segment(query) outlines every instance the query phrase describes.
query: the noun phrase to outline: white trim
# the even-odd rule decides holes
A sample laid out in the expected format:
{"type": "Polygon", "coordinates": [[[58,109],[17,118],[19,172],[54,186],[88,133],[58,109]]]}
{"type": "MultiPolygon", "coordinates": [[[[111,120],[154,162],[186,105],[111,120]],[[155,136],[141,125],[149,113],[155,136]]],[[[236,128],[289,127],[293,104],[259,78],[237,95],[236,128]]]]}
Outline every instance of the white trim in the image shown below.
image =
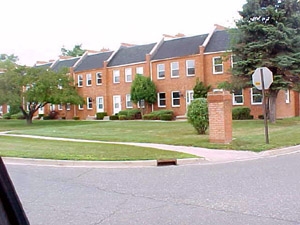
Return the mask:
{"type": "Polygon", "coordinates": [[[99,85],[97,86],[102,85],[102,72],[96,72],[96,76],[95,74],[96,80],[96,85],[99,85]],[[98,82],[98,74],[100,74],[100,77],[101,83],[98,82]]]}
{"type": "Polygon", "coordinates": [[[102,96],[97,96],[96,99],[96,113],[103,112],[104,112],[104,97],[102,96]],[[102,108],[99,107],[99,105],[102,105],[102,108]],[[101,102],[100,100],[101,98],[101,102]]]}
{"type": "Polygon", "coordinates": [[[129,83],[132,82],[132,68],[125,68],[124,74],[125,78],[125,82],[129,83]],[[130,76],[130,80],[129,81],[128,76],[130,76]],[[128,72],[129,70],[129,74],[128,72]]]}
{"type": "Polygon", "coordinates": [[[83,87],[83,75],[82,74],[78,74],[77,77],[77,86],[79,87],[83,87]],[[78,78],[81,77],[81,80],[78,78]],[[80,82],[81,81],[81,82],[81,86],[80,84],[79,86],[80,82]]]}
{"type": "Polygon", "coordinates": [[[291,102],[290,99],[290,90],[288,89],[286,90],[284,90],[285,98],[285,103],[287,103],[287,104],[291,102]]]}
{"type": "Polygon", "coordinates": [[[180,91],[172,91],[171,93],[172,107],[180,107],[180,99],[181,95],[180,97],[180,91]],[[179,99],[179,105],[174,105],[173,103],[175,102],[173,101],[177,99],[179,99]],[[175,93],[179,93],[179,97],[178,98],[174,98],[173,95],[175,93]]]}
{"type": "Polygon", "coordinates": [[[170,65],[171,78],[179,78],[179,62],[175,61],[177,62],[171,62],[170,65]],[[177,71],[178,71],[178,75],[174,76],[173,73],[173,71],[177,71]],[[173,70],[173,66],[175,64],[176,65],[177,63],[177,70],[175,67],[175,70],[173,70]]]}
{"type": "Polygon", "coordinates": [[[191,59],[187,60],[186,61],[185,66],[186,66],[185,70],[186,68],[185,72],[186,70],[186,76],[190,77],[195,76],[196,73],[195,68],[195,60],[193,59],[194,60],[191,59]],[[190,74],[189,76],[188,71],[189,68],[193,68],[194,70],[194,74],[190,74]],[[188,67],[188,62],[190,61],[194,63],[194,67],[188,67]]]}
{"type": "Polygon", "coordinates": [[[86,74],[86,86],[92,86],[92,75],[93,74],[90,73],[86,74]],[[90,80],[90,85],[89,83],[90,80]]]}
{"type": "Polygon", "coordinates": [[[92,97],[88,97],[86,98],[87,100],[86,102],[87,104],[86,103],[87,107],[88,110],[93,109],[92,97]],[[89,104],[90,102],[91,106],[90,108],[89,104]],[[90,101],[89,102],[89,100],[90,100],[90,101]]]}
{"type": "Polygon", "coordinates": [[[164,92],[158,92],[157,95],[157,99],[158,107],[162,108],[166,108],[166,93],[164,92]],[[165,101],[165,105],[161,105],[160,102],[160,100],[164,100],[165,101]],[[165,94],[165,98],[160,98],[160,94],[165,94]]]}
{"type": "Polygon", "coordinates": [[[165,73],[165,64],[159,64],[155,65],[157,66],[157,72],[156,70],[157,74],[157,79],[165,79],[166,74],[165,73]],[[164,72],[164,76],[162,77],[159,76],[159,72],[162,71],[164,72]],[[162,65],[163,66],[163,70],[159,70],[159,66],[162,65]]]}
{"type": "Polygon", "coordinates": [[[217,56],[212,58],[212,62],[213,68],[212,67],[213,70],[213,74],[223,74],[224,72],[224,66],[223,61],[221,56],[217,56]],[[216,69],[216,66],[222,66],[222,71],[218,72],[214,69],[216,69]],[[215,59],[219,59],[223,62],[220,64],[215,64],[215,59]]]}
{"type": "Polygon", "coordinates": [[[242,90],[242,94],[241,95],[239,94],[240,95],[235,95],[235,94],[233,91],[232,96],[232,104],[235,105],[244,105],[244,91],[245,90],[241,89],[242,90]],[[237,97],[240,96],[242,97],[242,103],[239,103],[235,101],[235,97],[237,97]]]}
{"type": "Polygon", "coordinates": [[[78,110],[83,110],[84,109],[83,104],[79,104],[78,106],[78,110]]]}
{"type": "MultiPolygon", "coordinates": [[[[261,96],[262,101],[261,102],[253,102],[253,89],[255,88],[251,88],[251,105],[262,105],[263,98],[262,100],[262,93],[261,96]]],[[[255,94],[258,95],[260,94],[255,94]]]]}
{"type": "Polygon", "coordinates": [[[126,104],[125,102],[126,108],[133,108],[133,104],[131,100],[131,95],[130,94],[126,94],[126,104]],[[128,105],[129,102],[131,105],[128,105]]]}
{"type": "Polygon", "coordinates": [[[140,67],[136,67],[135,70],[136,74],[144,75],[144,67],[142,66],[138,66],[140,67]],[[138,73],[137,69],[139,68],[142,68],[143,73],[138,73]]]}
{"type": "Polygon", "coordinates": [[[225,53],[232,52],[232,50],[227,50],[223,51],[211,52],[207,52],[203,54],[205,55],[214,54],[221,53],[225,53]]]}
{"type": "Polygon", "coordinates": [[[116,84],[120,83],[120,70],[113,70],[113,83],[116,84]],[[116,81],[116,80],[117,76],[119,81],[116,81]],[[115,74],[116,73],[118,74],[115,74]]]}

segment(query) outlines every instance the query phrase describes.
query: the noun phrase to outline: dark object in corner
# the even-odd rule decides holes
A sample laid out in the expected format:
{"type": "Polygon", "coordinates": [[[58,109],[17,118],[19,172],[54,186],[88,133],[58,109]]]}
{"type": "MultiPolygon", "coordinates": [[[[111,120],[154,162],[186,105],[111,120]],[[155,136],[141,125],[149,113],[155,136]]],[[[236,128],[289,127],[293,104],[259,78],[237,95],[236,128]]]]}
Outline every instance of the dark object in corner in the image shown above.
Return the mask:
{"type": "Polygon", "coordinates": [[[1,157],[0,158],[0,224],[3,225],[30,225],[17,194],[12,182],[1,157]]]}

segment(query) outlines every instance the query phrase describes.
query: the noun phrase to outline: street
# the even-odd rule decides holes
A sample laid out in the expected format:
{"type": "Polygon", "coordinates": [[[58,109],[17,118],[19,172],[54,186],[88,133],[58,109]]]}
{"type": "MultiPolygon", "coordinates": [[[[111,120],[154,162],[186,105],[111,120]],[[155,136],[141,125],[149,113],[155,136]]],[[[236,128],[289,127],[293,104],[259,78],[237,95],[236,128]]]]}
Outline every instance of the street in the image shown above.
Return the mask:
{"type": "Polygon", "coordinates": [[[219,224],[234,225],[249,224],[268,225],[300,224],[300,153],[289,154],[289,155],[257,159],[253,160],[218,164],[208,164],[198,165],[114,169],[102,168],[79,168],[40,166],[6,165],[28,217],[32,225],[104,225],[124,224],[128,225],[153,224],[178,224],[183,225],[195,224],[215,225],[219,224]]]}

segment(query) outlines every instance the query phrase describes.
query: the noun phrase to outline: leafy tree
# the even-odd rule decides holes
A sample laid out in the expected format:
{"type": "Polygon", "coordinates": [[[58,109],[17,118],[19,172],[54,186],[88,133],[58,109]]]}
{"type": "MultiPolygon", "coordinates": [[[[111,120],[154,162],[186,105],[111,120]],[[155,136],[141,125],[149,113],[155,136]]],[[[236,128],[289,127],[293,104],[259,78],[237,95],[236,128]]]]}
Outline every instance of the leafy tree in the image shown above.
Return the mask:
{"type": "Polygon", "coordinates": [[[198,99],[194,99],[190,105],[188,107],[188,112],[187,114],[188,120],[193,126],[196,130],[198,134],[205,134],[206,130],[208,129],[209,123],[209,119],[208,108],[207,99],[205,98],[196,98],[198,99]]]}
{"type": "Polygon", "coordinates": [[[62,70],[59,72],[55,72],[51,70],[47,70],[42,68],[34,68],[20,67],[20,68],[8,71],[0,76],[0,104],[19,105],[20,109],[25,117],[28,125],[32,123],[32,119],[36,111],[49,103],[56,104],[63,104],[67,103],[76,104],[83,104],[83,99],[78,94],[70,76],[66,75],[66,71],[62,70]]]}
{"type": "Polygon", "coordinates": [[[193,93],[194,98],[207,98],[207,94],[211,87],[209,84],[209,86],[205,86],[203,82],[198,79],[200,78],[197,78],[196,83],[196,84],[193,89],[194,95],[193,93]]]}
{"type": "Polygon", "coordinates": [[[299,85],[300,81],[299,72],[300,74],[300,2],[297,0],[248,0],[240,13],[241,19],[236,22],[237,29],[232,30],[233,38],[232,49],[235,56],[239,59],[235,65],[233,70],[234,78],[249,85],[254,70],[259,67],[268,67],[273,73],[274,81],[269,90],[269,101],[270,115],[269,113],[270,122],[276,122],[276,100],[279,90],[284,89],[293,88],[299,85]]]}
{"type": "Polygon", "coordinates": [[[15,63],[16,62],[19,60],[18,56],[16,56],[13,54],[9,55],[5,54],[0,54],[0,61],[3,61],[1,62],[6,61],[10,61],[15,63]]]}
{"type": "Polygon", "coordinates": [[[0,54],[0,69],[2,69],[7,70],[12,69],[16,67],[16,61],[18,61],[18,57],[13,54],[11,55],[4,54],[0,54]]]}
{"type": "Polygon", "coordinates": [[[135,78],[131,86],[131,101],[135,103],[136,104],[139,102],[141,106],[141,102],[144,101],[146,105],[147,104],[152,104],[156,102],[157,98],[156,91],[156,87],[153,81],[148,77],[143,76],[139,74],[136,74],[135,78]]]}
{"type": "Polygon", "coordinates": [[[63,56],[74,56],[72,57],[82,56],[84,54],[85,50],[82,49],[82,44],[78,45],[75,45],[72,50],[69,50],[64,47],[64,46],[61,48],[61,52],[63,56]]]}

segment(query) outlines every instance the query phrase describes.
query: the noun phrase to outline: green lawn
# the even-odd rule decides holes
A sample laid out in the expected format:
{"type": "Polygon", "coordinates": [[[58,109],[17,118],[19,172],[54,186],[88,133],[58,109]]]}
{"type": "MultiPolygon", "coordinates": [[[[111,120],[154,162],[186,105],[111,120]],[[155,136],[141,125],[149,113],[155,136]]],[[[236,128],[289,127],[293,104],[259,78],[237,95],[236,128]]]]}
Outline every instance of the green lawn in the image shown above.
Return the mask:
{"type": "MultiPolygon", "coordinates": [[[[237,121],[233,121],[233,136],[234,140],[229,144],[213,144],[209,142],[209,135],[197,135],[194,129],[189,123],[184,121],[178,122],[174,121],[170,122],[154,121],[34,121],[31,126],[26,126],[25,121],[15,120],[0,120],[0,131],[4,131],[9,130],[16,134],[26,134],[55,137],[60,137],[81,139],[122,142],[134,142],[159,143],[176,145],[195,146],[210,148],[259,151],[283,147],[296,145],[300,144],[300,117],[278,120],[275,124],[269,124],[269,130],[270,144],[265,144],[264,128],[264,124],[262,120],[237,121]]],[[[166,156],[154,156],[148,155],[144,158],[140,155],[135,157],[131,155],[133,149],[140,149],[142,153],[146,148],[120,145],[76,143],[68,143],[56,141],[46,141],[30,139],[1,137],[0,155],[5,155],[14,151],[18,151],[17,155],[23,156],[27,150],[28,152],[33,145],[33,152],[37,152],[36,148],[44,152],[44,156],[37,156],[43,158],[47,158],[54,154],[53,149],[59,149],[67,153],[55,153],[58,158],[69,158],[72,154],[73,159],[112,160],[124,159],[122,160],[142,159],[166,158],[166,156]],[[109,157],[103,156],[96,156],[98,151],[104,151],[107,153],[113,153],[109,157]],[[72,153],[67,150],[69,145],[72,145],[75,152],[72,153]],[[87,153],[87,149],[95,149],[94,153],[87,153]],[[85,150],[86,156],[81,156],[83,148],[85,150]],[[120,153],[111,151],[111,148],[115,150],[119,149],[120,153]],[[18,140],[19,146],[15,140],[18,140]],[[11,146],[10,150],[7,146],[11,146]]],[[[175,158],[190,157],[173,152],[169,158],[175,158]]],[[[149,149],[153,153],[153,149],[149,149]]],[[[27,155],[25,157],[32,157],[27,155]]]]}

